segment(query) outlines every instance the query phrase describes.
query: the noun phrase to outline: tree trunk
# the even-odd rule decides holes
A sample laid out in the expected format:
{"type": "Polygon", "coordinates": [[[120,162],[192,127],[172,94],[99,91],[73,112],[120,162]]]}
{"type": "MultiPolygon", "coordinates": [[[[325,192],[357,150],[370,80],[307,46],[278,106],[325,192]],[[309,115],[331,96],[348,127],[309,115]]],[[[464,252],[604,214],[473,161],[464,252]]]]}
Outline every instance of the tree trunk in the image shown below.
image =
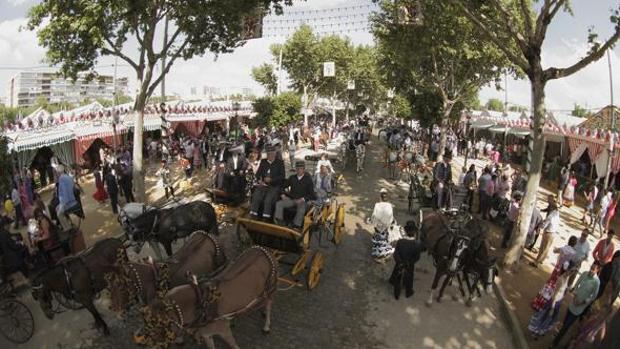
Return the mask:
{"type": "Polygon", "coordinates": [[[447,133],[451,111],[454,105],[453,102],[448,101],[443,103],[443,113],[441,121],[440,131],[440,135],[439,150],[437,158],[437,162],[441,162],[443,160],[443,156],[445,152],[445,150],[447,139],[447,133]]]}
{"type": "Polygon", "coordinates": [[[146,102],[146,90],[141,90],[136,100],[135,109],[133,143],[133,155],[132,168],[133,186],[137,202],[146,203],[145,190],[145,182],[143,166],[143,155],[142,151],[143,147],[143,136],[144,114],[144,110],[146,102]]]}
{"type": "Polygon", "coordinates": [[[518,219],[519,225],[510,243],[510,246],[504,258],[503,264],[508,268],[512,269],[517,266],[522,255],[534,208],[536,204],[539,185],[541,178],[542,167],[545,147],[545,140],[543,131],[543,127],[545,122],[545,110],[544,103],[546,82],[543,80],[542,69],[538,69],[539,74],[532,74],[530,78],[532,99],[532,107],[534,118],[533,145],[533,150],[531,156],[530,170],[528,174],[528,180],[525,197],[523,199],[520,212],[518,219]]]}

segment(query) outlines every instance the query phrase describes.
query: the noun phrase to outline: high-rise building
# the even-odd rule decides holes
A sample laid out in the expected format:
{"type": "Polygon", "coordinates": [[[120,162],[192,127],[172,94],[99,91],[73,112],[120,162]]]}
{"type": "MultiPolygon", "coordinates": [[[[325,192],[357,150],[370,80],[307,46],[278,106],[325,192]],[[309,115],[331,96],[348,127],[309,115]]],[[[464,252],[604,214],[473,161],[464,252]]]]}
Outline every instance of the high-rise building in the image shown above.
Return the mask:
{"type": "Polygon", "coordinates": [[[17,73],[9,82],[7,103],[11,107],[28,107],[36,104],[37,100],[44,98],[49,104],[64,102],[77,104],[87,99],[95,100],[100,99],[113,100],[115,85],[117,94],[127,94],[128,88],[128,78],[124,77],[117,77],[115,82],[113,76],[103,75],[99,75],[88,81],[85,74],[79,74],[75,82],[70,79],[65,79],[61,75],[54,71],[25,71],[17,73]]]}

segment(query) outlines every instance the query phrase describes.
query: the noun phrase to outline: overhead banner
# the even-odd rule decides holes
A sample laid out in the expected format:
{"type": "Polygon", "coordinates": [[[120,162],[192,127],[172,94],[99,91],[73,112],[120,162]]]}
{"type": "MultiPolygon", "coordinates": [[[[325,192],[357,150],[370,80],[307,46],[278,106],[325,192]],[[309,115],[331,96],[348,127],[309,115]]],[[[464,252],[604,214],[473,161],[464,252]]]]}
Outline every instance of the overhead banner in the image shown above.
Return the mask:
{"type": "Polygon", "coordinates": [[[334,77],[335,75],[335,63],[333,62],[324,62],[323,65],[323,73],[324,77],[334,77]]]}

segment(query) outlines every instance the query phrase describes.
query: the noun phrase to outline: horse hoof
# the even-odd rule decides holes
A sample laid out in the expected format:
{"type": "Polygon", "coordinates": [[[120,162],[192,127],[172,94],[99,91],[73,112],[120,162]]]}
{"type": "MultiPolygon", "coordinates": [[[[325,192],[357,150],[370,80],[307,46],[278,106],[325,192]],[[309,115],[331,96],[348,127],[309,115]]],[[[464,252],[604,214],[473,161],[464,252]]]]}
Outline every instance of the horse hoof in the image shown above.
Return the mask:
{"type": "Polygon", "coordinates": [[[436,301],[437,303],[441,303],[441,298],[437,298],[436,301]]]}
{"type": "Polygon", "coordinates": [[[465,304],[467,307],[471,307],[472,305],[472,300],[470,299],[468,299],[465,304]]]}
{"type": "Polygon", "coordinates": [[[270,333],[270,329],[266,329],[264,328],[262,329],[261,330],[263,335],[268,335],[270,333]]]}
{"type": "Polygon", "coordinates": [[[425,302],[425,305],[430,308],[432,305],[432,301],[429,301],[425,302]]]}

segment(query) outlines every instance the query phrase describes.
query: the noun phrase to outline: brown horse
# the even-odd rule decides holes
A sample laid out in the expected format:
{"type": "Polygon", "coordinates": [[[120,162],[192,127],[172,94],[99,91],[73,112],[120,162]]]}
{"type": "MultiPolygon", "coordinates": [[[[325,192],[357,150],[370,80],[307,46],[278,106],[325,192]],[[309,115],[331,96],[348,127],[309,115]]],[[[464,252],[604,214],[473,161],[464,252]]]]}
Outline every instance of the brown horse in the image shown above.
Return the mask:
{"type": "Polygon", "coordinates": [[[209,348],[214,349],[213,335],[218,335],[232,348],[238,348],[229,326],[229,321],[238,316],[265,307],[265,317],[264,332],[269,332],[272,301],[277,288],[278,265],[272,254],[263,247],[253,246],[243,253],[223,271],[215,277],[199,284],[195,279],[192,284],[175,287],[162,299],[158,299],[142,310],[145,322],[145,336],[147,345],[167,348],[187,327],[192,328],[196,339],[205,341],[209,348]]]}
{"type": "Polygon", "coordinates": [[[488,278],[484,268],[494,269],[494,261],[489,258],[485,235],[488,229],[481,220],[474,218],[463,212],[448,214],[432,211],[423,215],[421,230],[421,239],[427,251],[432,257],[436,269],[429,298],[426,305],[432,305],[435,292],[441,277],[445,277],[436,300],[440,302],[445,288],[456,275],[462,297],[466,296],[462,285],[463,277],[467,284],[469,292],[468,306],[473,299],[473,286],[477,286],[478,281],[493,282],[493,278],[488,278]],[[472,286],[470,282],[470,276],[478,276],[472,286]]]}
{"type": "Polygon", "coordinates": [[[186,272],[190,272],[201,276],[211,274],[225,265],[226,259],[223,249],[216,237],[203,231],[197,231],[192,234],[184,245],[175,253],[157,266],[150,260],[145,263],[129,262],[125,253],[120,253],[113,272],[106,275],[111,296],[111,309],[120,316],[124,315],[126,309],[136,301],[144,305],[148,304],[155,298],[158,291],[165,292],[169,289],[187,283],[186,272]]]}
{"type": "Polygon", "coordinates": [[[107,325],[93,304],[93,300],[97,294],[103,290],[106,286],[104,274],[112,272],[118,253],[125,253],[121,240],[111,238],[99,241],[90,248],[75,256],[63,258],[53,266],[40,272],[32,281],[32,297],[38,301],[46,317],[53,319],[56,314],[63,311],[53,304],[54,300],[64,299],[74,301],[85,307],[94,317],[96,326],[103,329],[105,335],[110,334],[107,325]]]}

